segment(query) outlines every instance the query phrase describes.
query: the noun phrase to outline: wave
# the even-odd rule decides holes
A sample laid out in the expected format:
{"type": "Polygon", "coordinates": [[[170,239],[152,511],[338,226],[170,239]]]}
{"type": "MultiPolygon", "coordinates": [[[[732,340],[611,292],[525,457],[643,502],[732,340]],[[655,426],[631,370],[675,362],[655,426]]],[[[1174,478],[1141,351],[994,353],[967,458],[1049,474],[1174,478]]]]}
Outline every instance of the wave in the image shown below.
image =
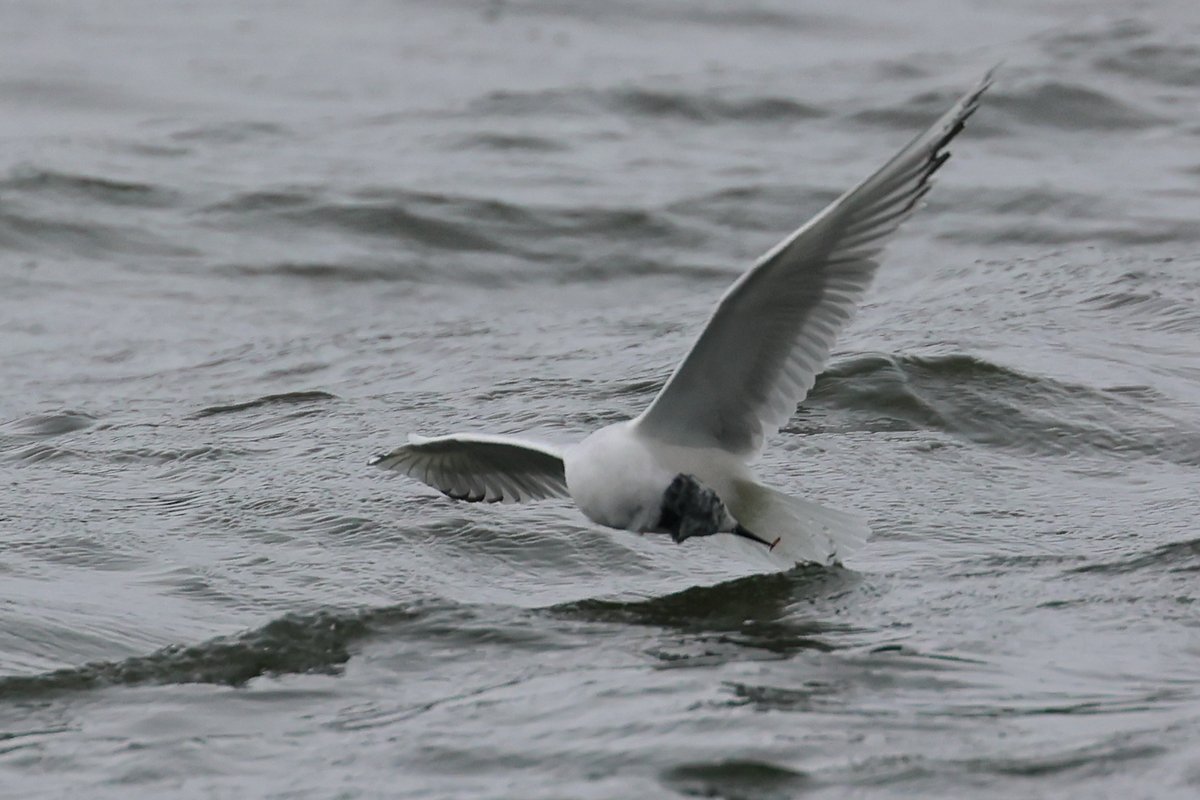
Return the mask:
{"type": "Polygon", "coordinates": [[[207,407],[196,412],[194,416],[198,418],[223,414],[234,413],[270,405],[300,405],[337,399],[335,395],[319,390],[309,390],[268,395],[245,402],[207,407]]]}
{"type": "Polygon", "coordinates": [[[36,675],[0,677],[0,699],[26,698],[51,693],[99,688],[106,686],[184,683],[205,683],[240,685],[258,676],[297,673],[336,674],[350,657],[349,645],[383,627],[396,625],[416,617],[415,612],[402,608],[386,608],[339,614],[325,611],[308,614],[288,614],[261,627],[233,636],[218,637],[197,645],[170,645],[145,656],[136,656],[119,661],[98,662],[36,675]]]}
{"type": "Polygon", "coordinates": [[[293,189],[278,189],[258,190],[236,194],[224,201],[207,206],[202,212],[214,215],[228,214],[236,216],[258,212],[275,213],[291,208],[307,207],[320,199],[319,189],[295,188],[293,189]]]}
{"type": "Polygon", "coordinates": [[[740,231],[759,230],[781,236],[817,213],[840,195],[839,191],[812,190],[791,186],[748,185],[733,187],[676,201],[665,207],[668,212],[687,218],[699,219],[710,225],[719,225],[740,231]]]}
{"type": "Polygon", "coordinates": [[[537,612],[503,606],[464,606],[443,600],[396,605],[286,613],[259,626],[236,634],[220,636],[195,644],[171,644],[146,655],[137,655],[118,660],[99,661],[37,674],[0,676],[0,701],[114,686],[161,685],[188,683],[203,683],[239,686],[259,677],[298,674],[338,675],[354,653],[355,646],[371,639],[397,639],[411,642],[422,652],[441,646],[477,647],[486,644],[543,654],[551,643],[564,644],[560,632],[547,629],[537,612]]]}
{"type": "Polygon", "coordinates": [[[38,415],[8,422],[0,426],[0,430],[10,431],[9,435],[40,438],[56,436],[90,427],[98,420],[95,416],[82,412],[64,411],[57,413],[38,415]]]}
{"type": "Polygon", "coordinates": [[[956,230],[947,230],[938,235],[941,239],[979,244],[1030,244],[1058,246],[1086,242],[1102,242],[1122,245],[1173,244],[1200,242],[1200,231],[1193,220],[1133,216],[1110,196],[1071,191],[1040,185],[1027,187],[990,189],[983,191],[946,187],[933,204],[939,209],[976,217],[956,230]]]}
{"type": "Polygon", "coordinates": [[[1028,187],[990,187],[985,193],[972,189],[962,189],[952,186],[942,187],[939,193],[941,203],[957,212],[981,212],[1005,216],[1036,216],[1049,215],[1056,219],[1097,219],[1121,211],[1110,197],[1055,188],[1042,184],[1028,187]]]}
{"type": "Polygon", "coordinates": [[[1068,573],[1087,573],[1120,574],[1149,569],[1157,571],[1195,573],[1200,572],[1200,538],[1166,544],[1120,559],[1107,562],[1088,564],[1070,569],[1068,573]]]}
{"type": "Polygon", "coordinates": [[[1024,123],[1040,127],[1064,130],[1124,131],[1148,128],[1164,123],[1165,119],[1149,111],[1126,102],[1111,92],[1079,84],[1056,81],[1031,83],[1008,90],[1002,87],[989,98],[988,105],[1024,123]]]}
{"type": "Polygon", "coordinates": [[[174,205],[178,197],[176,192],[151,184],[118,180],[100,176],[60,172],[26,166],[15,168],[7,178],[0,180],[0,193],[15,193],[25,195],[45,195],[73,200],[82,200],[118,206],[132,206],[148,208],[162,208],[174,205]]]}
{"type": "Polygon", "coordinates": [[[1141,19],[1122,18],[1102,21],[1097,24],[1067,33],[1059,33],[1044,37],[1043,48],[1053,56],[1062,59],[1083,59],[1099,70],[1167,87],[1191,88],[1200,83],[1200,47],[1176,30],[1159,31],[1141,19]]]}
{"type": "MultiPolygon", "coordinates": [[[[294,188],[236,195],[201,212],[224,226],[250,229],[256,233],[275,228],[280,236],[292,237],[296,231],[326,230],[341,237],[385,239],[391,254],[396,243],[427,256],[464,251],[499,259],[518,258],[527,273],[536,264],[550,264],[566,278],[576,277],[569,270],[605,264],[621,265],[626,255],[640,253],[648,247],[660,246],[674,250],[699,242],[701,236],[675,218],[669,211],[597,206],[551,207],[522,205],[489,198],[384,189],[364,189],[345,199],[331,199],[316,189],[294,188]]],[[[446,280],[448,270],[431,271],[397,262],[394,254],[385,259],[371,258],[344,265],[328,261],[222,265],[216,269],[235,275],[270,274],[322,279],[345,276],[351,279],[446,280]]],[[[478,257],[468,267],[458,263],[446,269],[486,271],[478,257]]],[[[495,280],[518,276],[521,271],[505,269],[495,280]]],[[[473,273],[465,276],[477,281],[485,276],[473,273]]]]}
{"type": "Polygon", "coordinates": [[[320,282],[328,281],[342,283],[402,280],[418,280],[423,272],[417,265],[357,259],[336,263],[331,261],[317,262],[286,261],[261,263],[228,263],[213,267],[214,273],[236,277],[267,277],[271,276],[320,282]]]}
{"type": "MultiPolygon", "coordinates": [[[[71,448],[40,443],[23,446],[9,457],[13,459],[33,463],[74,458],[79,457],[79,452],[71,448]]],[[[6,441],[5,437],[0,436],[0,452],[11,448],[10,441],[6,441]]]]}
{"type": "Polygon", "coordinates": [[[545,153],[567,150],[568,144],[545,137],[523,134],[497,133],[488,133],[484,132],[463,136],[454,140],[453,146],[457,149],[475,149],[505,152],[512,151],[525,151],[545,153]]]}
{"type": "Polygon", "coordinates": [[[837,363],[821,375],[800,413],[786,431],[803,432],[834,429],[880,431],[903,430],[938,431],[978,444],[1044,455],[1143,456],[1188,465],[1200,465],[1200,430],[1183,429],[1176,421],[1156,418],[1129,391],[1099,390],[1046,377],[1027,375],[964,353],[933,357],[868,355],[837,363]]]}
{"type": "MultiPolygon", "coordinates": [[[[848,118],[853,121],[866,124],[912,131],[920,130],[928,126],[948,109],[961,95],[961,89],[948,87],[938,90],[921,92],[901,101],[866,109],[849,114],[848,118]]],[[[996,132],[992,122],[977,117],[970,120],[970,134],[972,138],[989,136],[996,132]]],[[[987,106],[991,104],[994,88],[988,92],[987,106]]]]}
{"type": "MultiPolygon", "coordinates": [[[[1114,92],[1078,83],[1051,80],[1023,82],[1011,79],[1002,81],[990,90],[983,113],[971,122],[971,137],[986,137],[1006,134],[1010,129],[1004,118],[1035,127],[1074,131],[1122,132],[1150,128],[1168,121],[1164,117],[1124,100],[1114,92]]],[[[854,113],[848,118],[860,122],[898,128],[915,129],[928,125],[958,96],[950,91],[920,92],[900,102],[854,113]]]]}
{"type": "Polygon", "coordinates": [[[766,761],[732,758],[708,762],[690,762],[671,767],[663,772],[660,779],[682,796],[691,797],[730,798],[753,797],[796,797],[816,788],[821,782],[809,774],[766,761]]]}
{"type": "Polygon", "coordinates": [[[1143,219],[1132,222],[1124,221],[1117,223],[1099,220],[1089,223],[1074,221],[1064,224],[1039,219],[1004,225],[990,225],[986,222],[974,223],[968,230],[940,233],[940,238],[949,241],[988,245],[1005,244],[1059,246],[1095,242],[1116,245],[1141,246],[1159,244],[1188,244],[1200,241],[1200,231],[1192,220],[1143,219]]]}
{"type": "Polygon", "coordinates": [[[345,203],[341,204],[325,204],[314,207],[283,212],[280,216],[303,227],[314,226],[332,228],[347,233],[401,239],[408,243],[430,248],[457,251],[493,251],[499,249],[497,242],[481,234],[470,225],[416,212],[401,205],[365,203],[345,203]]]}
{"type": "Polygon", "coordinates": [[[201,213],[219,218],[223,225],[262,231],[265,222],[281,229],[327,230],[352,237],[386,238],[429,249],[442,249],[454,251],[490,251],[498,249],[498,244],[480,233],[470,222],[464,207],[472,204],[465,200],[456,208],[439,198],[415,193],[385,200],[372,198],[359,200],[337,201],[326,199],[315,190],[311,192],[290,191],[251,192],[208,207],[201,213]],[[465,216],[451,215],[447,211],[465,212],[465,216]]]}
{"type": "Polygon", "coordinates": [[[122,87],[91,81],[79,76],[55,77],[45,74],[28,78],[21,78],[6,70],[4,76],[0,77],[0,94],[8,100],[17,100],[17,108],[27,102],[32,109],[55,109],[59,113],[69,110],[110,114],[115,110],[136,110],[140,113],[146,113],[146,99],[122,87]]]}
{"type": "Polygon", "coordinates": [[[515,116],[607,113],[640,118],[676,119],[696,123],[776,123],[810,119],[828,116],[828,111],[789,98],[770,96],[723,96],[719,94],[621,87],[606,89],[584,88],[559,89],[525,92],[504,91],[491,93],[471,104],[467,111],[473,115],[515,116]]]}
{"type": "MultiPolygon", "coordinates": [[[[863,787],[861,792],[846,791],[849,796],[880,794],[879,787],[904,787],[917,796],[940,793],[924,787],[959,786],[987,787],[993,791],[977,790],[963,796],[1021,796],[1023,787],[1040,780],[1039,786],[1053,785],[1052,778],[1075,780],[1070,789],[1043,791],[1041,796],[1102,796],[1112,775],[1154,771],[1159,764],[1149,760],[1163,757],[1169,752],[1159,732],[1132,733],[1121,732],[1083,743],[1070,740],[1051,739],[1013,755],[940,757],[927,751],[901,755],[868,755],[854,761],[852,768],[832,769],[818,776],[823,781],[837,780],[839,786],[863,787]],[[1096,787],[1078,791],[1085,786],[1096,787]]],[[[1041,713],[1058,713],[1054,708],[1041,713]]]]}
{"type": "Polygon", "coordinates": [[[820,634],[845,630],[839,626],[798,618],[792,608],[796,603],[840,594],[857,583],[856,574],[839,567],[813,566],[800,567],[783,573],[757,574],[709,586],[695,586],[665,596],[632,600],[591,599],[556,605],[545,610],[553,616],[597,622],[644,625],[698,633],[737,634],[738,644],[780,652],[804,649],[829,650],[833,647],[817,638],[820,634]]]}
{"type": "Polygon", "coordinates": [[[56,413],[37,415],[0,424],[0,452],[17,451],[10,457],[29,462],[40,462],[72,457],[77,454],[71,449],[44,441],[90,427],[97,422],[97,418],[84,412],[65,411],[56,413]]]}
{"type": "Polygon", "coordinates": [[[1113,315],[1123,324],[1139,329],[1175,333],[1187,333],[1200,331],[1200,283],[1179,279],[1183,276],[1155,271],[1137,270],[1123,274],[1110,283],[1106,290],[1098,292],[1083,301],[1085,305],[1102,312],[1120,312],[1113,315]]]}
{"type": "Polygon", "coordinates": [[[1200,331],[1200,308],[1176,298],[1166,297],[1155,290],[1143,291],[1118,291],[1104,292],[1088,298],[1085,302],[1104,310],[1122,309],[1130,315],[1136,327],[1167,332],[1181,332],[1200,331]]]}
{"type": "Polygon", "coordinates": [[[611,0],[600,4],[556,3],[495,3],[487,9],[486,18],[493,22],[505,16],[532,15],[540,17],[583,17],[590,24],[602,21],[624,27],[635,21],[653,24],[684,25],[707,25],[724,29],[739,28],[799,31],[809,34],[816,30],[859,28],[856,22],[845,17],[792,8],[785,10],[734,4],[713,4],[707,3],[665,4],[611,0]]]}
{"type": "Polygon", "coordinates": [[[139,227],[70,219],[18,211],[10,208],[0,212],[0,251],[9,250],[28,254],[47,255],[65,255],[92,260],[102,260],[117,255],[139,255],[165,257],[174,257],[196,255],[195,251],[160,238],[139,227]]]}
{"type": "Polygon", "coordinates": [[[175,142],[212,144],[220,146],[235,145],[259,140],[283,138],[293,134],[286,126],[273,122],[240,120],[198,126],[173,133],[170,138],[175,142]]]}
{"type": "Polygon", "coordinates": [[[195,251],[155,234],[144,225],[127,224],[130,208],[149,210],[174,208],[180,201],[180,194],[166,187],[91,174],[58,171],[26,165],[16,167],[0,180],[0,193],[7,201],[0,213],[0,248],[35,255],[66,255],[92,260],[109,258],[115,255],[139,255],[169,257],[194,255],[195,251]],[[107,220],[94,218],[107,211],[107,220]]]}
{"type": "Polygon", "coordinates": [[[1167,86],[1192,88],[1200,84],[1200,48],[1193,44],[1170,44],[1146,43],[1132,46],[1117,54],[1096,59],[1095,65],[1102,69],[1123,74],[1127,76],[1167,86]]]}
{"type": "Polygon", "coordinates": [[[214,462],[227,463],[250,455],[253,451],[225,446],[199,445],[194,447],[161,449],[147,448],[124,449],[109,451],[105,458],[114,463],[145,464],[172,464],[182,462],[214,462]]]}

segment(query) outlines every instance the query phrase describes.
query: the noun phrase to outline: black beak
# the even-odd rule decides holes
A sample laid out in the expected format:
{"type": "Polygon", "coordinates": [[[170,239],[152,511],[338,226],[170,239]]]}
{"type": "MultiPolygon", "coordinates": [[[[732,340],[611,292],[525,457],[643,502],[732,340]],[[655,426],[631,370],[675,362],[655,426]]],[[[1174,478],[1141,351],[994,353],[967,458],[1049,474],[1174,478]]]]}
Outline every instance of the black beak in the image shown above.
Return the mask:
{"type": "Polygon", "coordinates": [[[765,545],[769,550],[773,550],[776,545],[781,541],[781,537],[777,537],[774,541],[768,541],[745,528],[741,524],[737,524],[732,532],[733,534],[765,545]]]}

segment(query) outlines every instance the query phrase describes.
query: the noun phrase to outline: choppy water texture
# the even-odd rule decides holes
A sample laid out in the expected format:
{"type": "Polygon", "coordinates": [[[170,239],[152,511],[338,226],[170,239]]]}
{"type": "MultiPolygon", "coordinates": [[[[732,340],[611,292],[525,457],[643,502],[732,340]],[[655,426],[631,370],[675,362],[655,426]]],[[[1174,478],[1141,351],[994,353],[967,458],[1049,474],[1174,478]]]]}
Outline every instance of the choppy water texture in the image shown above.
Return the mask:
{"type": "Polygon", "coordinates": [[[9,797],[535,798],[1034,797],[1192,798],[1200,792],[1200,256],[1200,9],[1194,2],[867,2],[845,6],[640,2],[54,3],[0,3],[0,796],[9,797]],[[877,284],[811,397],[768,450],[760,470],[781,488],[869,516],[877,535],[845,568],[756,575],[711,540],[673,544],[594,528],[566,504],[475,508],[364,464],[411,432],[524,431],[562,442],[641,410],[689,344],[718,295],[751,259],[884,159],[999,59],[1007,63],[922,211],[894,242],[877,284]]]}

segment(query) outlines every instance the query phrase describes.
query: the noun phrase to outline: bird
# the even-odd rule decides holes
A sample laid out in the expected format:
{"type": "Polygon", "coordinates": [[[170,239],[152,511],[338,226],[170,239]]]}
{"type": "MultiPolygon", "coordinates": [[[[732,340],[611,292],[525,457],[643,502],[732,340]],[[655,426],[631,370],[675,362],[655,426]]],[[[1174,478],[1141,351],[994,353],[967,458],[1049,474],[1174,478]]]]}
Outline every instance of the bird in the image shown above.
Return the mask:
{"type": "Polygon", "coordinates": [[[826,364],[836,338],[851,319],[875,275],[887,240],[921,205],[933,177],[951,156],[947,146],[960,134],[993,80],[994,67],[934,122],[861,183],[847,191],[754,262],[721,297],[700,335],[641,415],[603,427],[577,443],[563,447],[506,436],[481,434],[409,435],[407,443],[367,462],[428,484],[453,499],[474,502],[514,502],[554,498],[568,498],[591,521],[607,528],[668,535],[678,544],[696,537],[727,535],[743,540],[784,567],[808,563],[837,565],[867,541],[871,528],[860,516],[829,508],[764,484],[754,475],[753,466],[768,440],[789,420],[826,364]]]}

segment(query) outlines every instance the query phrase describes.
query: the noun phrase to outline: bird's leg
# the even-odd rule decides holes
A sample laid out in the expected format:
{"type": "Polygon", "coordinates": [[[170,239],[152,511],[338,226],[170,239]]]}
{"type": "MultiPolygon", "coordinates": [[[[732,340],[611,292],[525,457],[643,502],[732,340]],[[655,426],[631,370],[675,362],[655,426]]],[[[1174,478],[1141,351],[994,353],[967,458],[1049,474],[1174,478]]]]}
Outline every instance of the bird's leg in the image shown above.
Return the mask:
{"type": "MultiPolygon", "coordinates": [[[[728,529],[726,523],[732,519],[723,503],[715,492],[701,483],[695,476],[682,473],[677,475],[664,493],[658,528],[667,531],[675,542],[679,543],[694,536],[710,536],[728,529]]],[[[730,533],[761,543],[771,549],[780,541],[769,542],[736,523],[730,533]]]]}

